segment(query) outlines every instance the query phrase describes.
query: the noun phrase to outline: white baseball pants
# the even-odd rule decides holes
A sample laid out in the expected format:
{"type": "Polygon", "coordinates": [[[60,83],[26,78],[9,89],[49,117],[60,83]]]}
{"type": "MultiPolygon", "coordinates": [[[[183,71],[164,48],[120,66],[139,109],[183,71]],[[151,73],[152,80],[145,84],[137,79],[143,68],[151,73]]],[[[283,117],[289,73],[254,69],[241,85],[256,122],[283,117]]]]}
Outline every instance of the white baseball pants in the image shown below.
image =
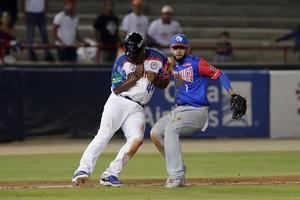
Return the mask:
{"type": "Polygon", "coordinates": [[[92,173],[96,164],[98,158],[104,150],[107,144],[117,130],[121,127],[123,131],[126,138],[126,143],[123,145],[115,159],[110,164],[106,171],[102,174],[101,179],[111,175],[118,177],[123,167],[127,162],[134,154],[142,143],[144,135],[145,125],[145,119],[143,107],[136,103],[123,97],[118,96],[112,93],[105,104],[104,109],[102,115],[100,127],[97,134],[88,146],[83,155],[80,161],[80,167],[74,172],[84,171],[90,174],[92,173]]]}

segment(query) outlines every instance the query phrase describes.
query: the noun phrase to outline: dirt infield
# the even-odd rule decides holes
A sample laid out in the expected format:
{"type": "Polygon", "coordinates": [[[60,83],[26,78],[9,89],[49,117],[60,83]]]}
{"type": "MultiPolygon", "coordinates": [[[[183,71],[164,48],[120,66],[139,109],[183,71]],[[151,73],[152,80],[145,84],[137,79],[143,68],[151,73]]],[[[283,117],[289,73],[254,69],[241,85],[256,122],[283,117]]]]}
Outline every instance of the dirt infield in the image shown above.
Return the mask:
{"type": "MultiPolygon", "coordinates": [[[[263,185],[286,184],[300,184],[300,176],[280,176],[276,177],[264,177],[242,178],[199,178],[189,179],[185,182],[187,186],[196,185],[263,185]]],[[[20,182],[0,183],[0,189],[19,189],[34,188],[38,189],[51,188],[69,188],[73,187],[70,182],[64,181],[38,181],[34,182],[20,182]]],[[[139,186],[143,187],[152,186],[163,186],[165,181],[166,180],[160,179],[141,179],[137,180],[123,180],[124,186],[139,186]]],[[[90,181],[83,187],[101,187],[97,181],[90,181]]]]}

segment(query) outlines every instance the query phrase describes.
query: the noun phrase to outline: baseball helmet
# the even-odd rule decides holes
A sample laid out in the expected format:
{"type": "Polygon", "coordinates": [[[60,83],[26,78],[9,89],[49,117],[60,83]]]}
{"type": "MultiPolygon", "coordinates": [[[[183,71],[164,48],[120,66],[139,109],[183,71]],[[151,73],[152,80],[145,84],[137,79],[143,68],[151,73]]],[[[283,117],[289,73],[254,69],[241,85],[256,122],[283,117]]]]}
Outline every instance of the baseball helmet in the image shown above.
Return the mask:
{"type": "Polygon", "coordinates": [[[143,38],[141,34],[137,32],[132,32],[125,37],[124,41],[125,55],[128,59],[129,61],[133,61],[133,62],[138,59],[139,59],[140,55],[144,52],[145,47],[145,43],[143,38]]]}

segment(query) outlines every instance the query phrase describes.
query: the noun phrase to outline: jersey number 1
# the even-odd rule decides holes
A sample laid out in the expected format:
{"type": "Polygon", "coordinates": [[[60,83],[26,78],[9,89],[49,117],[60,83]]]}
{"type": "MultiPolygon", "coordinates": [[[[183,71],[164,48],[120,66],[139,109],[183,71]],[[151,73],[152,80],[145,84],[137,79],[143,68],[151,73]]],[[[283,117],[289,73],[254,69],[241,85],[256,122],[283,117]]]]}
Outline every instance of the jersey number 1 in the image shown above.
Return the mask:
{"type": "Polygon", "coordinates": [[[188,85],[186,83],[185,85],[185,90],[188,91],[189,89],[188,85]]]}

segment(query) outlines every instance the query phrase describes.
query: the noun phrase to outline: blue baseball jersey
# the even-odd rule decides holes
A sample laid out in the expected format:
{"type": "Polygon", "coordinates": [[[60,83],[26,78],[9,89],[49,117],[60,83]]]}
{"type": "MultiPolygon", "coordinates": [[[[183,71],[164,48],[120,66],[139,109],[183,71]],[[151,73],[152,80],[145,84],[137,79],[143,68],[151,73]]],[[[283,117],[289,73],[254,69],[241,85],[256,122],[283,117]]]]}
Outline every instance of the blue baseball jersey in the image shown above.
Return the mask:
{"type": "Polygon", "coordinates": [[[186,55],[182,62],[177,64],[174,68],[173,72],[175,83],[176,90],[175,91],[175,101],[177,105],[188,105],[196,107],[208,106],[209,104],[206,93],[207,85],[207,79],[210,78],[214,80],[218,79],[222,72],[209,64],[207,62],[204,58],[192,56],[193,55],[186,55]]]}

